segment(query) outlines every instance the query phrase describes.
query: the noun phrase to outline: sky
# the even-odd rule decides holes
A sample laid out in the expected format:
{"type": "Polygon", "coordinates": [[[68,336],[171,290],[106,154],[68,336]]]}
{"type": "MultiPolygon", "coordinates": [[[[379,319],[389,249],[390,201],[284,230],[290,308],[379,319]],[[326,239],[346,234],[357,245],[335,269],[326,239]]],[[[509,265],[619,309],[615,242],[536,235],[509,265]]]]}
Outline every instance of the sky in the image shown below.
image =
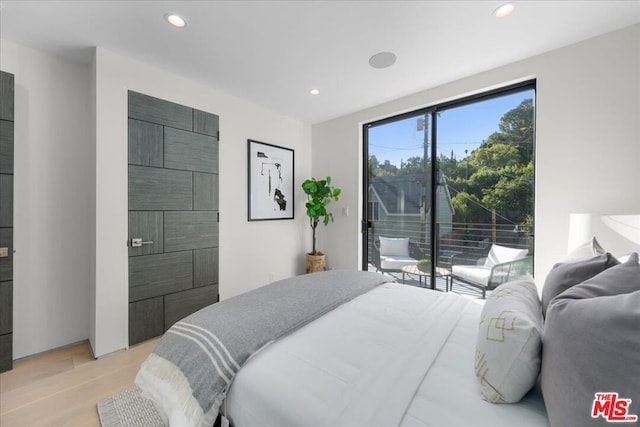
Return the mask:
{"type": "MultiPolygon", "coordinates": [[[[508,111],[518,106],[522,100],[534,97],[532,89],[488,100],[459,107],[441,112],[437,119],[437,134],[438,152],[450,156],[452,151],[455,158],[461,160],[465,157],[492,133],[498,131],[498,127],[501,117],[508,111]]],[[[386,160],[399,167],[401,160],[405,161],[410,157],[423,155],[424,131],[417,129],[417,117],[412,117],[407,119],[369,128],[369,156],[375,155],[378,161],[382,164],[386,160]]]]}

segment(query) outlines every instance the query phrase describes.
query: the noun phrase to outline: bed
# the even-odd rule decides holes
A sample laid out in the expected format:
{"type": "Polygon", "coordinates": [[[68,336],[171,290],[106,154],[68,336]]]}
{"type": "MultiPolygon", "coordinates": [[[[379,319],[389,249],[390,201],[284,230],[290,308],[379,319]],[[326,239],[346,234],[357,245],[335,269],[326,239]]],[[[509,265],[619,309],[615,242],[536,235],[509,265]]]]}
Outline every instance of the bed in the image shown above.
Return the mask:
{"type": "Polygon", "coordinates": [[[478,389],[474,372],[474,355],[479,316],[482,308],[477,302],[454,295],[393,283],[386,283],[338,308],[300,330],[268,347],[246,364],[236,377],[228,395],[226,409],[232,425],[239,426],[438,426],[548,426],[541,396],[536,389],[515,405],[494,405],[483,400],[478,389]]]}
{"type": "MultiPolygon", "coordinates": [[[[632,349],[608,357],[608,390],[640,404],[640,339],[636,330],[640,320],[640,269],[636,254],[623,264],[600,255],[598,267],[593,267],[592,257],[579,262],[592,263],[579,275],[574,267],[562,267],[551,276],[550,293],[540,300],[532,278],[503,284],[483,302],[458,295],[393,283],[390,277],[371,272],[339,271],[316,273],[283,280],[205,308],[177,323],[168,331],[142,367],[135,380],[171,426],[211,426],[217,418],[236,427],[265,426],[524,426],[607,425],[602,413],[592,417],[593,389],[599,387],[604,373],[575,371],[587,367],[574,361],[593,349],[596,355],[608,348],[572,338],[576,332],[563,330],[565,323],[578,330],[589,329],[589,318],[576,323],[564,317],[574,309],[573,304],[600,297],[623,296],[624,312],[612,317],[626,335],[618,338],[632,349]],[[543,350],[543,313],[556,320],[543,350]],[[613,291],[607,283],[622,274],[624,283],[613,291]]],[[[597,312],[602,304],[595,300],[590,313],[597,312]]],[[[633,404],[629,409],[630,417],[640,412],[633,404]]],[[[609,305],[608,310],[621,311],[609,305]]],[[[598,322],[607,322],[597,315],[598,322]]]]}

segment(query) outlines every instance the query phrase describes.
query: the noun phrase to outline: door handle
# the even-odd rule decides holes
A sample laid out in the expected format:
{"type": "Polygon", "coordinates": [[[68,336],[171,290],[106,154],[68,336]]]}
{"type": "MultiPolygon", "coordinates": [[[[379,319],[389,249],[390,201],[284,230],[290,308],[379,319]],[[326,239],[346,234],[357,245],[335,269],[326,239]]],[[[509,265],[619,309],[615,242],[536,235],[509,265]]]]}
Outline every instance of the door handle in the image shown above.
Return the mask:
{"type": "Polygon", "coordinates": [[[142,238],[132,238],[131,241],[131,247],[140,247],[143,245],[148,244],[152,244],[155,242],[151,241],[143,241],[142,238]]]}

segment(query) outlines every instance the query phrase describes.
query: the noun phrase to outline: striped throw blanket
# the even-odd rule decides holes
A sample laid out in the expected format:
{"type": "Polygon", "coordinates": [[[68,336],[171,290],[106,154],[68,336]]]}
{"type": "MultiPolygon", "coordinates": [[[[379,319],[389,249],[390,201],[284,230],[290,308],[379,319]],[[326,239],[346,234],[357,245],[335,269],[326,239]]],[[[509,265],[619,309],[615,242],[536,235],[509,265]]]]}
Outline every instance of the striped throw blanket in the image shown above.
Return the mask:
{"type": "Polygon", "coordinates": [[[348,271],[344,270],[315,273],[282,280],[207,307],[174,324],[165,334],[156,348],[142,365],[135,382],[143,390],[143,394],[153,400],[156,406],[171,426],[212,426],[234,376],[249,357],[266,345],[292,332],[346,302],[391,279],[387,276],[368,272],[348,271]]]}

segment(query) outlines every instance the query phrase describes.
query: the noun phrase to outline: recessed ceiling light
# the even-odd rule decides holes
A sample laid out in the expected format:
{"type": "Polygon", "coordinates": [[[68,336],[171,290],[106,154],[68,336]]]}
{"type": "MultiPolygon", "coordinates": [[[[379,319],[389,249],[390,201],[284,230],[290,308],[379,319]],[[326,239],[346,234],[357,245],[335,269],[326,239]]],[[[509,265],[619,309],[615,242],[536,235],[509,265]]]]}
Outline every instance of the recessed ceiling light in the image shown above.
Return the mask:
{"type": "Polygon", "coordinates": [[[166,21],[175,27],[179,28],[183,28],[187,25],[185,19],[180,16],[176,14],[171,13],[167,13],[165,16],[166,21]]]}
{"type": "Polygon", "coordinates": [[[516,6],[512,3],[507,3],[497,8],[493,13],[496,18],[502,18],[506,17],[512,13],[516,6]]]}
{"type": "Polygon", "coordinates": [[[308,92],[312,95],[317,95],[321,92],[317,89],[312,89],[308,92]]]}
{"type": "Polygon", "coordinates": [[[374,55],[369,59],[369,63],[371,67],[379,69],[386,68],[394,64],[396,60],[396,55],[391,52],[381,52],[374,55]]]}

